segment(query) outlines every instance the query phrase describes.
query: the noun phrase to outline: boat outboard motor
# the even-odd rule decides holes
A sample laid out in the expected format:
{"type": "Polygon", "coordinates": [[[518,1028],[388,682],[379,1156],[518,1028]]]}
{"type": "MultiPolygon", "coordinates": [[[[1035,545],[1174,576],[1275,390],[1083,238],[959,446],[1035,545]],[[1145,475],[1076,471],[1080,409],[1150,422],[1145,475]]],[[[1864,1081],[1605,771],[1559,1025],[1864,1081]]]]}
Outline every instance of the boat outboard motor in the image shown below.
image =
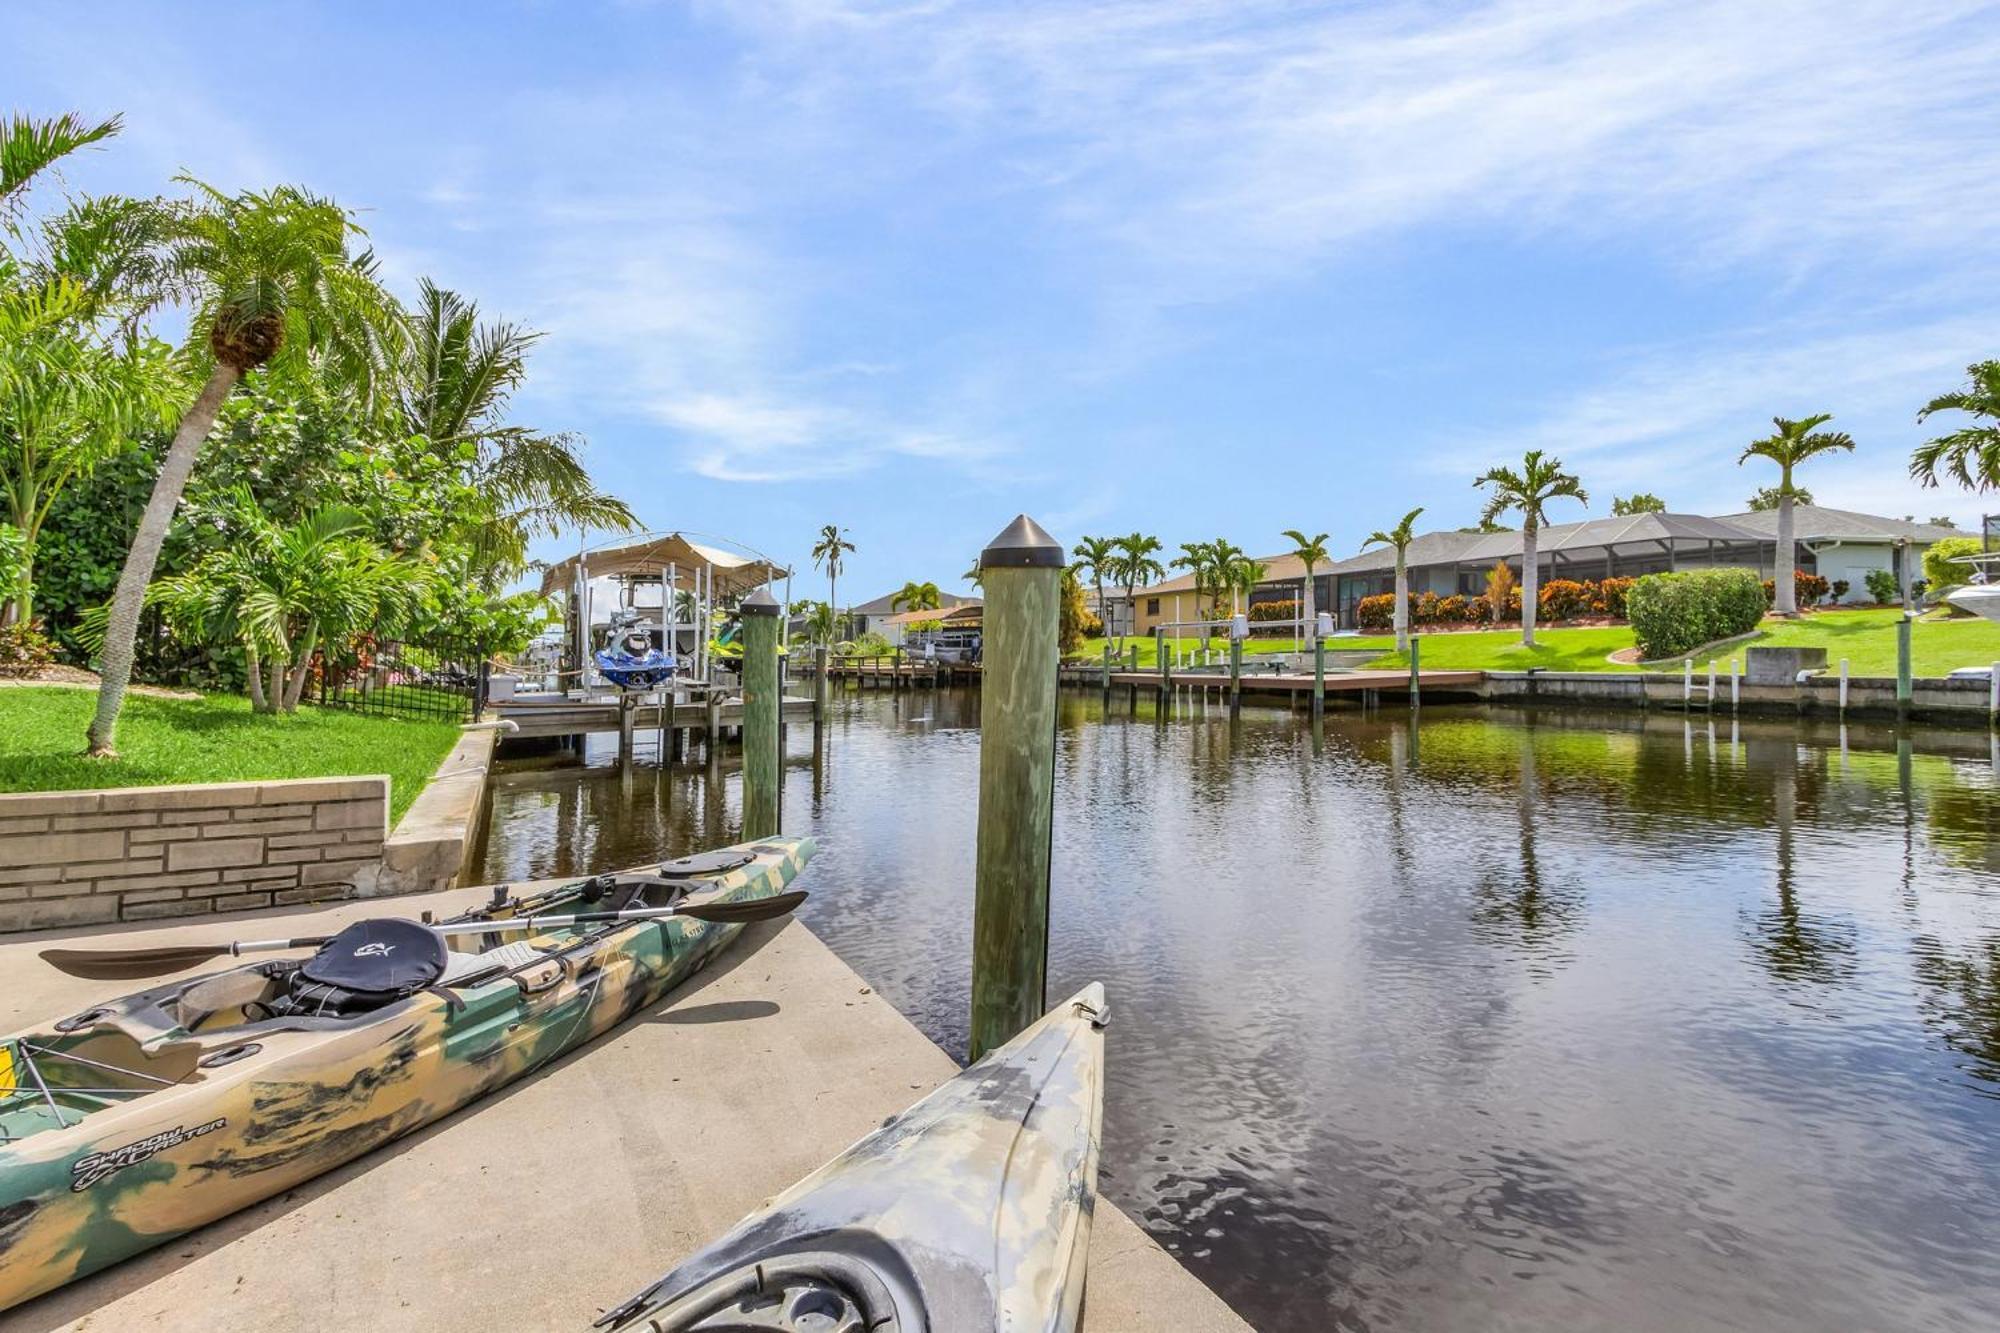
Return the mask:
{"type": "Polygon", "coordinates": [[[344,1016],[372,1011],[435,984],[443,975],[448,961],[446,941],[436,932],[415,922],[391,918],[361,920],[344,928],[298,969],[285,1007],[294,1015],[344,1016]]]}

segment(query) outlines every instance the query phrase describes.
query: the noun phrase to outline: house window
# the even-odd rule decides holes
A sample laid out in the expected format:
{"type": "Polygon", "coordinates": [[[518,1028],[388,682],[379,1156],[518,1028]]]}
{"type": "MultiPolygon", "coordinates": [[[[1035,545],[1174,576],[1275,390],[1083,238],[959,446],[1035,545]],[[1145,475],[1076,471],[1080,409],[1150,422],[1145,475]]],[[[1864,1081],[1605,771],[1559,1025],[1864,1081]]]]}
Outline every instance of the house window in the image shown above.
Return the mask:
{"type": "Polygon", "coordinates": [[[1146,614],[1150,616],[1157,616],[1160,612],[1160,599],[1156,597],[1152,597],[1147,600],[1147,605],[1146,614]]]}

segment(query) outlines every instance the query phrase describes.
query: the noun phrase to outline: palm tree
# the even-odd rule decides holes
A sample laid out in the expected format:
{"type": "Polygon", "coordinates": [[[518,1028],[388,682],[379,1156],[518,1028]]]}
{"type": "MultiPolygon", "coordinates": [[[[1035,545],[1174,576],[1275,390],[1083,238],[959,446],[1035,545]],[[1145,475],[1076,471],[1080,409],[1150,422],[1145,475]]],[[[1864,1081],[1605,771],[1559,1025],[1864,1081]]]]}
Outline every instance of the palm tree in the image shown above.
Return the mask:
{"type": "Polygon", "coordinates": [[[1254,591],[1263,581],[1268,571],[1268,565],[1239,552],[1231,559],[1226,567],[1226,575],[1232,596],[1231,605],[1232,615],[1246,608],[1254,591]]]}
{"type": "Polygon", "coordinates": [[[1482,525],[1492,523],[1509,510],[1519,510],[1523,517],[1522,616],[1523,646],[1533,646],[1539,580],[1537,539],[1547,503],[1554,498],[1573,498],[1587,506],[1588,498],[1577,477],[1562,470],[1560,459],[1545,456],[1539,449],[1526,452],[1521,470],[1497,466],[1475,479],[1474,485],[1490,487],[1487,504],[1482,514],[1482,525]]]}
{"type": "Polygon", "coordinates": [[[198,191],[199,200],[175,212],[170,260],[180,291],[193,304],[188,360],[207,369],[204,385],[183,416],[167,450],[110,603],[97,708],[89,732],[89,754],[114,758],[116,728],[132,668],[138,623],[157,561],[198,452],[229,393],[249,370],[318,355],[340,366],[353,383],[374,395],[401,336],[401,312],[377,281],[372,254],[350,254],[349,240],[362,232],[344,208],[289,186],[231,196],[182,177],[198,191]]]}
{"type": "Polygon", "coordinates": [[[1782,473],[1778,489],[1776,553],[1774,576],[1774,613],[1784,618],[1798,615],[1795,578],[1796,548],[1794,538],[1794,468],[1812,457],[1834,451],[1853,451],[1855,442],[1844,432],[1822,432],[1818,428],[1832,418],[1832,414],[1820,414],[1799,420],[1774,417],[1775,434],[1750,443],[1739,457],[1739,465],[1756,456],[1778,463],[1782,473]]]}
{"type": "Polygon", "coordinates": [[[941,591],[935,582],[909,580],[891,599],[891,610],[938,610],[941,603],[941,591]]]}
{"type": "Polygon", "coordinates": [[[983,590],[983,570],[976,558],[973,565],[960,577],[972,586],[983,590]]]}
{"type": "Polygon", "coordinates": [[[341,506],[325,507],[284,528],[260,512],[246,487],[237,496],[229,545],[211,552],[186,573],[158,581],[148,592],[177,631],[192,638],[237,642],[244,648],[252,707],[261,712],[296,712],[313,655],[321,644],[342,643],[360,631],[388,632],[415,613],[431,572],[422,564],[382,549],[362,535],[368,523],[359,511],[341,506]]]}
{"type": "Polygon", "coordinates": [[[816,567],[824,566],[829,578],[829,592],[828,605],[834,608],[837,618],[840,612],[837,597],[837,578],[842,566],[845,554],[856,550],[852,542],[846,540],[846,531],[835,524],[826,524],[820,531],[818,539],[812,547],[810,553],[816,567]]]}
{"type": "Polygon", "coordinates": [[[0,600],[11,600],[13,619],[25,624],[33,620],[34,558],[42,527],[68,484],[88,476],[99,463],[129,447],[132,432],[149,419],[169,418],[176,383],[164,344],[149,340],[119,346],[91,328],[92,303],[81,285],[67,278],[53,278],[37,288],[0,288],[0,515],[20,533],[21,551],[12,589],[0,589],[0,600]]]}
{"type": "Polygon", "coordinates": [[[1281,534],[1293,543],[1291,554],[1300,560],[1304,568],[1302,616],[1308,638],[1316,636],[1316,582],[1315,573],[1317,564],[1328,559],[1328,542],[1331,534],[1323,532],[1309,538],[1300,530],[1286,530],[1281,534]]]}
{"type": "Polygon", "coordinates": [[[1378,530],[1363,541],[1362,549],[1379,544],[1393,545],[1395,552],[1395,568],[1393,622],[1397,653],[1409,652],[1409,594],[1407,568],[1407,550],[1414,537],[1414,522],[1424,509],[1420,506],[1406,514],[1398,525],[1386,532],[1378,530]]]}
{"type": "Polygon", "coordinates": [[[1940,411],[1961,411],[1976,419],[1976,423],[1925,443],[1914,452],[1910,466],[1911,476],[1927,485],[1936,486],[1939,468],[1965,488],[1984,491],[2000,486],[2000,360],[1989,360],[1968,367],[1969,387],[1935,397],[1918,414],[1919,422],[1940,411]]]}
{"type": "Polygon", "coordinates": [[[1110,614],[1103,595],[1106,577],[1116,578],[1119,553],[1116,538],[1083,536],[1071,552],[1076,558],[1072,565],[1080,578],[1089,577],[1096,594],[1096,609],[1108,641],[1110,635],[1110,614]]]}
{"type": "Polygon", "coordinates": [[[494,511],[467,521],[465,537],[494,584],[519,573],[532,537],[557,535],[566,527],[630,531],[639,525],[627,503],[598,490],[580,461],[581,439],[573,434],[545,434],[505,421],[510,396],[525,377],[527,354],[542,335],[507,321],[480,321],[477,305],[425,279],[410,324],[408,345],[398,364],[395,391],[399,423],[405,434],[425,437],[438,457],[461,462],[471,486],[492,501],[494,511]]]}
{"type": "Polygon", "coordinates": [[[1119,582],[1124,586],[1126,603],[1132,614],[1132,623],[1136,625],[1135,589],[1165,575],[1166,569],[1157,557],[1163,548],[1162,543],[1155,537],[1137,531],[1113,540],[1117,550],[1114,564],[1119,582]]]}

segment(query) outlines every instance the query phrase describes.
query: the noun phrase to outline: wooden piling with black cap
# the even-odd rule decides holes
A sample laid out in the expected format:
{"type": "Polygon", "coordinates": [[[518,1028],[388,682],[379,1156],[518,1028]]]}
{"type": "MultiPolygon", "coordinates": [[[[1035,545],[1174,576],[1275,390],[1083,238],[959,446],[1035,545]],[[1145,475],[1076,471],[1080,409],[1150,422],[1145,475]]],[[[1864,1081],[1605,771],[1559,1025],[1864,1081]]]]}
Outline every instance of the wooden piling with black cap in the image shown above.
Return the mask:
{"type": "Polygon", "coordinates": [[[1061,586],[1064,546],[1024,514],[988,543],[980,558],[985,601],[975,906],[971,995],[971,1056],[975,1059],[1013,1037],[1045,1011],[1061,586]]]}
{"type": "Polygon", "coordinates": [[[742,676],[743,834],[746,841],[774,837],[779,833],[780,730],[781,696],[778,656],[780,606],[767,588],[759,588],[746,597],[739,607],[743,642],[742,676]]]}

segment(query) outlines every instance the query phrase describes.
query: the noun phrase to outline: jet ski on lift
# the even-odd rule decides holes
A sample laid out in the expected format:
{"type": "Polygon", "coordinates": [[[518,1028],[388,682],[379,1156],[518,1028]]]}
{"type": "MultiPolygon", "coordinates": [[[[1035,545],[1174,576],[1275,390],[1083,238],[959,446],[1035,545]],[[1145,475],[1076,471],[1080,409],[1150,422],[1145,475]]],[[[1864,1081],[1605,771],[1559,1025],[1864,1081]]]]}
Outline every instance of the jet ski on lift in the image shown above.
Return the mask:
{"type": "Polygon", "coordinates": [[[678,660],[673,653],[654,646],[652,640],[653,625],[633,612],[625,611],[614,614],[611,643],[593,654],[593,662],[599,672],[614,685],[627,692],[641,692],[656,689],[675,678],[678,660]]]}

